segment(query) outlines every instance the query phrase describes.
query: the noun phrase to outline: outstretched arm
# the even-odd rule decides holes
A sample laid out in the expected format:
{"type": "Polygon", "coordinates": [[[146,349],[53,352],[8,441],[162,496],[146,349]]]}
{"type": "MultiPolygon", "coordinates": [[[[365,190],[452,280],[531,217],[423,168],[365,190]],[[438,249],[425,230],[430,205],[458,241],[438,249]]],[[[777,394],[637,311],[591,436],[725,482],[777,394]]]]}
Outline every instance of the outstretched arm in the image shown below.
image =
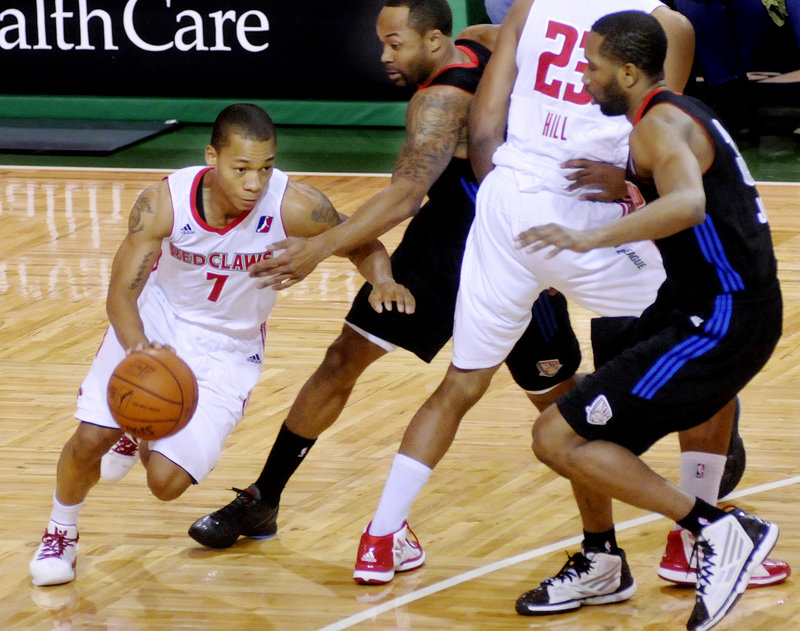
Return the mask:
{"type": "MultiPolygon", "coordinates": [[[[303,183],[290,182],[282,204],[282,216],[286,232],[292,238],[272,245],[276,250],[285,247],[302,255],[303,250],[302,245],[311,239],[343,224],[349,218],[337,212],[328,198],[320,191],[314,187],[303,183]]],[[[392,309],[392,303],[396,302],[398,311],[412,313],[415,307],[414,299],[405,287],[396,283],[392,275],[391,264],[387,251],[381,242],[375,239],[342,254],[350,259],[365,279],[375,287],[374,297],[369,301],[378,312],[392,309]]],[[[270,278],[273,288],[280,289],[294,284],[286,274],[279,274],[270,278]]],[[[267,259],[267,264],[275,260],[267,259]]]]}
{"type": "Polygon", "coordinates": [[[407,138],[399,154],[393,171],[391,183],[354,212],[348,220],[321,234],[303,241],[288,239],[285,243],[275,244],[275,248],[285,248],[285,252],[272,261],[256,264],[251,270],[251,275],[265,277],[264,284],[279,289],[288,287],[304,278],[323,260],[333,254],[343,255],[375,239],[403,221],[417,213],[431,186],[445,169],[455,153],[459,139],[465,128],[471,96],[451,86],[433,86],[416,93],[409,104],[406,120],[407,138]]]}
{"type": "Polygon", "coordinates": [[[109,320],[121,345],[128,351],[150,345],[138,309],[137,301],[161,251],[161,241],[170,234],[173,219],[172,206],[166,181],[144,189],[135,203],[128,220],[128,232],[116,253],[113,261],[106,305],[109,320]]]}

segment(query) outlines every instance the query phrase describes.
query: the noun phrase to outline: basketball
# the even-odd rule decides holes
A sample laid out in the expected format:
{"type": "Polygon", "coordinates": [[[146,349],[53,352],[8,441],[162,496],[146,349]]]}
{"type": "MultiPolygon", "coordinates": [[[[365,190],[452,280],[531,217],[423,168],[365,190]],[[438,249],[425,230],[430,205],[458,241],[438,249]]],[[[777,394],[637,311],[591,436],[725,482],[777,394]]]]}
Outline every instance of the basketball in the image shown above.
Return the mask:
{"type": "Polygon", "coordinates": [[[136,438],[147,440],[154,440],[176,433],[189,422],[197,406],[198,390],[196,378],[188,365],[169,349],[148,348],[131,352],[115,369],[108,383],[107,398],[111,414],[123,431],[136,438]]]}

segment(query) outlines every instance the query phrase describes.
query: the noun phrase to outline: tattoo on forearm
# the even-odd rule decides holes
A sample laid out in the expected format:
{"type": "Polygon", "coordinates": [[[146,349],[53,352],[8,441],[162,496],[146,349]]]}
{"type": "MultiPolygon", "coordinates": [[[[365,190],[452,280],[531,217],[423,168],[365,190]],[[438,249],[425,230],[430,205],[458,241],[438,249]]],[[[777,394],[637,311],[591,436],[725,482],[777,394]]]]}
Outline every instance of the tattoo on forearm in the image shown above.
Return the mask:
{"type": "Polygon", "coordinates": [[[155,214],[148,199],[142,196],[140,196],[135,203],[129,216],[128,225],[128,229],[130,233],[134,233],[142,231],[145,227],[145,221],[144,214],[155,214]]]}
{"type": "Polygon", "coordinates": [[[154,257],[159,253],[156,251],[151,251],[144,256],[139,266],[138,266],[136,275],[130,284],[130,289],[134,290],[138,288],[142,283],[149,270],[152,268],[154,257]]]}

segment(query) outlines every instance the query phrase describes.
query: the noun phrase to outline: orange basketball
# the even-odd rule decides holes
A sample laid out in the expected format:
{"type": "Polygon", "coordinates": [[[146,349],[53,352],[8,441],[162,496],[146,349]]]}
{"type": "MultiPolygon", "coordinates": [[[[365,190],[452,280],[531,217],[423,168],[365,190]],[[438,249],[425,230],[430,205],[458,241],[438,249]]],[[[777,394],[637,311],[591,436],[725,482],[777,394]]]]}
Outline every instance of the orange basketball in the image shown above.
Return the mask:
{"type": "Polygon", "coordinates": [[[171,350],[149,348],[132,352],[115,368],[108,385],[107,398],[112,416],[126,433],[139,439],[154,440],[176,433],[188,423],[195,411],[198,399],[198,390],[196,378],[188,365],[171,350]]]}

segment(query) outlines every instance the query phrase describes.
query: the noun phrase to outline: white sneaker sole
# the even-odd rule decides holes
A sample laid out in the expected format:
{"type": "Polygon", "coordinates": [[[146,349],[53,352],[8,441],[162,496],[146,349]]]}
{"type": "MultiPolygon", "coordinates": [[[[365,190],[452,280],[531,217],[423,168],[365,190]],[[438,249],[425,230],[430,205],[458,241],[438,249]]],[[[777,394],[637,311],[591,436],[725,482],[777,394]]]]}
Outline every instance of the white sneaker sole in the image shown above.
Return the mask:
{"type": "Polygon", "coordinates": [[[425,553],[423,550],[420,556],[412,560],[407,560],[397,569],[383,572],[375,570],[363,570],[355,569],[353,576],[354,580],[362,584],[385,584],[392,581],[396,573],[404,572],[416,569],[422,566],[425,561],[425,553]]]}

